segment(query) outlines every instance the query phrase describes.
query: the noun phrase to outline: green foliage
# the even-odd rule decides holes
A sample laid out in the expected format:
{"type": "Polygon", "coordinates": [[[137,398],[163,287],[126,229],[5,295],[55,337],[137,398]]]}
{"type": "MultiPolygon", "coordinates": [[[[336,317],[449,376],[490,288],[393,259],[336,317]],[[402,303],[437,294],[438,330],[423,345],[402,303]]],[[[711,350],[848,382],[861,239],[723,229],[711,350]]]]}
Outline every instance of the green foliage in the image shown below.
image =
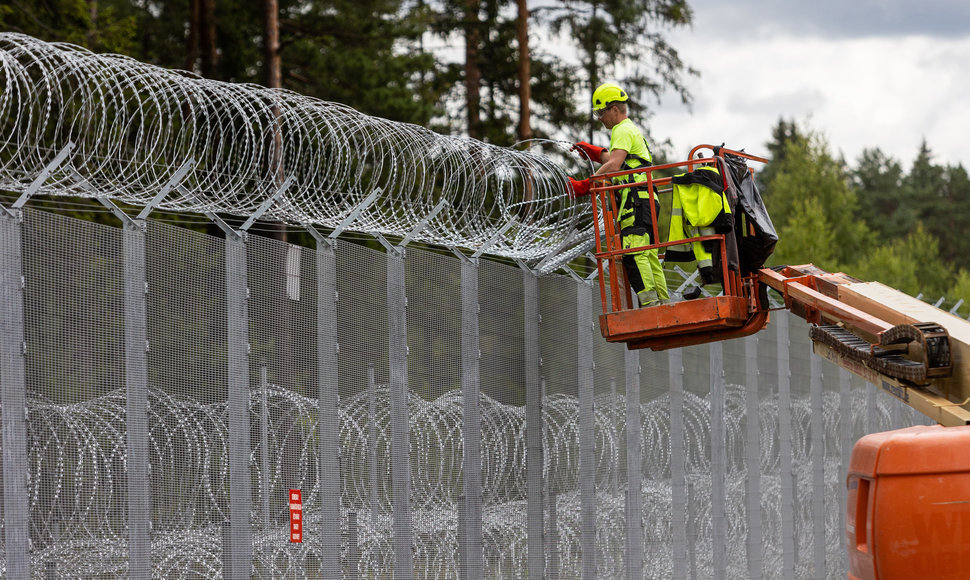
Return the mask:
{"type": "Polygon", "coordinates": [[[422,50],[420,42],[429,17],[425,9],[404,11],[400,0],[337,0],[329,3],[294,3],[286,9],[281,31],[284,86],[298,92],[345,104],[365,113],[395,120],[427,125],[442,111],[437,106],[442,96],[456,80],[455,71],[441,64],[428,52],[422,50]]]}
{"type": "Polygon", "coordinates": [[[766,205],[779,232],[780,237],[773,263],[778,263],[782,259],[798,262],[811,261],[815,256],[824,261],[818,264],[822,268],[854,262],[860,252],[865,252],[872,236],[865,223],[857,219],[859,204],[855,191],[851,188],[845,167],[829,153],[827,144],[818,133],[775,133],[787,136],[787,141],[772,146],[782,154],[773,163],[764,187],[767,192],[766,205]]]}
{"type": "Polygon", "coordinates": [[[894,239],[888,244],[879,245],[867,256],[863,256],[849,268],[849,273],[867,281],[878,281],[914,296],[920,293],[931,297],[942,296],[953,282],[953,269],[939,259],[939,241],[923,228],[922,224],[917,224],[916,229],[904,237],[894,239]]]}
{"type": "Polygon", "coordinates": [[[961,299],[965,302],[970,302],[970,272],[962,268],[956,276],[955,280],[951,285],[945,294],[948,299],[955,303],[961,299]]]}
{"type": "Polygon", "coordinates": [[[788,264],[813,263],[826,270],[835,271],[840,269],[836,248],[835,233],[827,218],[825,209],[819,200],[814,198],[798,199],[794,202],[793,213],[801,217],[789,221],[779,229],[779,241],[772,259],[773,263],[788,264]]]}
{"type": "MultiPolygon", "coordinates": [[[[693,13],[686,0],[640,0],[628,1],[606,0],[563,0],[554,6],[550,22],[555,33],[567,33],[579,52],[583,76],[576,85],[587,89],[582,96],[587,98],[600,83],[609,79],[618,80],[632,95],[648,95],[658,100],[664,92],[670,91],[679,96],[684,105],[693,102],[685,83],[685,77],[697,75],[697,71],[686,65],[661,31],[688,25],[692,22],[693,13]]],[[[590,132],[598,130],[598,123],[586,114],[585,119],[590,132]]],[[[633,109],[632,116],[638,116],[639,111],[633,109]]],[[[645,102],[635,103],[644,106],[645,102]]]]}
{"type": "Polygon", "coordinates": [[[84,0],[49,0],[42,2],[30,2],[11,0],[0,0],[0,30],[18,32],[49,41],[69,42],[97,51],[131,54],[136,47],[136,10],[129,0],[101,0],[95,3],[84,0]]]}
{"type": "Polygon", "coordinates": [[[904,174],[901,165],[895,160],[888,157],[877,148],[864,150],[858,161],[857,166],[851,173],[854,185],[859,195],[861,216],[881,239],[890,239],[899,233],[911,230],[916,222],[916,213],[914,205],[907,202],[908,197],[902,186],[904,174]]]}
{"type": "Polygon", "coordinates": [[[932,297],[946,296],[954,305],[960,297],[970,302],[970,242],[963,234],[970,211],[970,179],[962,166],[936,166],[924,141],[909,173],[896,161],[877,148],[865,149],[853,169],[832,156],[823,137],[790,121],[780,120],[768,145],[772,160],[759,176],[765,200],[780,237],[772,264],[813,263],[828,271],[841,270],[860,279],[878,281],[912,295],[932,297]]]}

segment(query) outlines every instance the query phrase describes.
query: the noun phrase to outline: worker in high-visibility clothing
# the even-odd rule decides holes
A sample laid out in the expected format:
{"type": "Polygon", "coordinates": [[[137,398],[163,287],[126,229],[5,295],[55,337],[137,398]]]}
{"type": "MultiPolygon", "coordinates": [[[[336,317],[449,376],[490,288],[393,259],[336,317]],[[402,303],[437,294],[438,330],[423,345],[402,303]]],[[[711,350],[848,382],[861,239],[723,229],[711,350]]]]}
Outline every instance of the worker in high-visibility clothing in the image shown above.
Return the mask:
{"type": "MultiPolygon", "coordinates": [[[[610,145],[608,149],[585,142],[577,142],[572,148],[592,161],[602,164],[594,175],[639,168],[652,165],[652,155],[640,129],[629,119],[627,107],[628,94],[616,83],[604,83],[595,90],[592,97],[592,107],[594,114],[611,133],[610,145]]],[[[653,223],[650,208],[650,192],[644,187],[615,190],[622,249],[635,248],[657,243],[653,238],[653,223]]],[[[636,293],[640,306],[650,306],[667,302],[669,298],[665,274],[655,248],[622,255],[622,261],[629,283],[636,293]]],[[[570,178],[571,187],[570,196],[574,198],[589,194],[591,179],[577,180],[570,178]]],[[[614,183],[628,183],[645,179],[633,174],[613,178],[614,183]]],[[[659,202],[654,195],[654,215],[659,214],[659,202]]]]}

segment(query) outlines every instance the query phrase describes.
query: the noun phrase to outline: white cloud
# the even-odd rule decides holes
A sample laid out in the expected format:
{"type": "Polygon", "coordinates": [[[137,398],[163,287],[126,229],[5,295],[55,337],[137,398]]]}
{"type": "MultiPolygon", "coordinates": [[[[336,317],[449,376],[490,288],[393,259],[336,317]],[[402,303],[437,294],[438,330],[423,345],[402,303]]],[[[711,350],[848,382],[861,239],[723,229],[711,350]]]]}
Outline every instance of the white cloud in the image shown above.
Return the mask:
{"type": "Polygon", "coordinates": [[[842,152],[850,162],[855,160],[864,148],[877,147],[909,166],[924,137],[938,162],[956,164],[967,160],[964,132],[970,118],[965,101],[970,89],[970,58],[970,38],[914,36],[839,38],[775,36],[770,39],[753,38],[729,39],[695,30],[691,33],[677,33],[674,42],[687,62],[701,70],[702,78],[691,81],[690,87],[696,99],[692,114],[672,98],[666,98],[651,119],[650,130],[657,141],[669,137],[676,147],[675,156],[684,155],[694,143],[726,141],[729,146],[744,147],[751,153],[764,152],[772,130],[780,118],[794,119],[824,133],[834,153],[842,152]]]}

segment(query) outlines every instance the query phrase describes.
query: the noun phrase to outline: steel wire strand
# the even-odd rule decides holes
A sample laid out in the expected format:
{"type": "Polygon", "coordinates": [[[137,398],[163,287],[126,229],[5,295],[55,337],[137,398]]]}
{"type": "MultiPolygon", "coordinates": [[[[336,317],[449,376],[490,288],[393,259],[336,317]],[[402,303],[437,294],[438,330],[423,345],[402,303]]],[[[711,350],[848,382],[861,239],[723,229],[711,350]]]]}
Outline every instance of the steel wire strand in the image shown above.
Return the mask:
{"type": "Polygon", "coordinates": [[[500,147],[463,137],[440,135],[424,127],[365,115],[344,105],[254,85],[218,82],[141,63],[123,56],[95,54],[70,44],[44,42],[21,34],[0,33],[0,132],[0,186],[12,192],[25,192],[68,143],[74,144],[65,161],[52,169],[39,188],[40,193],[64,196],[104,197],[135,206],[146,206],[186,163],[193,165],[157,207],[179,212],[215,212],[249,217],[287,183],[287,189],[274,199],[264,217],[291,223],[336,228],[375,192],[377,197],[348,227],[354,231],[412,238],[423,242],[470,249],[525,260],[539,259],[563,245],[570,233],[590,229],[590,206],[567,199],[567,153],[561,144],[524,150],[500,147]]]}

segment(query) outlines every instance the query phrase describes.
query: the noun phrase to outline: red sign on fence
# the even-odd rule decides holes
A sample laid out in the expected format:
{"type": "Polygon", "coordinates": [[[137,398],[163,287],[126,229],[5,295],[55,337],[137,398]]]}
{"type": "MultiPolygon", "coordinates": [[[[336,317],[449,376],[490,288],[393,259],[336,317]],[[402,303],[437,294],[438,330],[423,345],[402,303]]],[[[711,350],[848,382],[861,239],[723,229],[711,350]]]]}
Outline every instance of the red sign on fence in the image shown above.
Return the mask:
{"type": "Polygon", "coordinates": [[[290,542],[295,543],[302,543],[303,533],[302,500],[301,489],[289,489],[289,496],[290,526],[290,542]]]}

